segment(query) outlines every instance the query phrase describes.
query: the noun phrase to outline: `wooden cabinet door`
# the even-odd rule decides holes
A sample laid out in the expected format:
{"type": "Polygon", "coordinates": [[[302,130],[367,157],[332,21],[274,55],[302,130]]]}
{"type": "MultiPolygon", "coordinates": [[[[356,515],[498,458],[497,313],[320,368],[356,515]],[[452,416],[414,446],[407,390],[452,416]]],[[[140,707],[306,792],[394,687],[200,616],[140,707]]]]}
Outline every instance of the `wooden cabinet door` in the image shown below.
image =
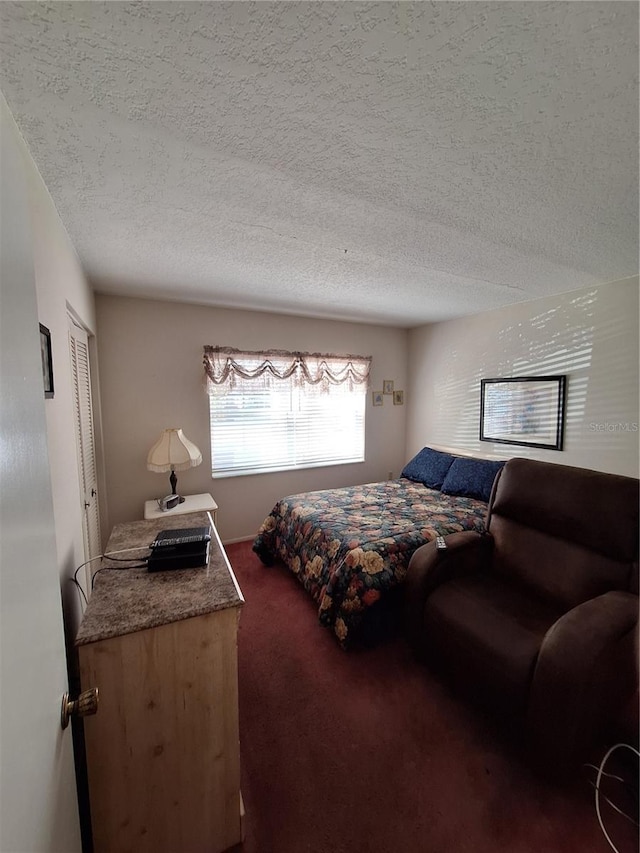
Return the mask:
{"type": "Polygon", "coordinates": [[[231,608],[79,647],[82,684],[99,687],[99,714],[84,721],[94,846],[96,853],[180,851],[218,853],[241,841],[237,668],[237,609],[231,608]]]}

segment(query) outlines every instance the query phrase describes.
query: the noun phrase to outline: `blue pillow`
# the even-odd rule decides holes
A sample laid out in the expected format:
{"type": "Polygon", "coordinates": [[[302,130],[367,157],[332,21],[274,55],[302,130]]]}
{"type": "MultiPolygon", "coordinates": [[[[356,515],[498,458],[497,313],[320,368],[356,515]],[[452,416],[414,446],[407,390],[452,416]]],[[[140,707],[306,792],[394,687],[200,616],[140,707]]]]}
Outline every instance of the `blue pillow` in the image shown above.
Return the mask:
{"type": "Polygon", "coordinates": [[[442,486],[442,493],[458,496],[466,496],[489,502],[493,483],[498,472],[504,465],[504,461],[492,461],[458,457],[454,461],[447,473],[442,486]]]}
{"type": "Polygon", "coordinates": [[[447,473],[455,459],[452,455],[425,447],[411,460],[407,464],[400,475],[415,482],[420,482],[429,488],[440,489],[447,473]]]}

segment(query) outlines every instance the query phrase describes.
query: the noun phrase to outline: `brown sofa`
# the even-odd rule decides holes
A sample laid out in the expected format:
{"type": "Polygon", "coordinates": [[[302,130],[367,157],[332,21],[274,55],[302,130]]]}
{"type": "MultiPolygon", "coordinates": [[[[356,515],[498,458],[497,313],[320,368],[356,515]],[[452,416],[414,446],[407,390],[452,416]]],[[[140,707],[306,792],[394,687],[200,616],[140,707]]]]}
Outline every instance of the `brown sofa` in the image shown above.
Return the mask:
{"type": "Polygon", "coordinates": [[[446,536],[446,550],[437,550],[435,541],[418,549],[412,557],[405,586],[405,613],[407,634],[416,652],[439,668],[458,688],[492,709],[517,721],[534,756],[558,768],[572,765],[594,741],[603,723],[620,709],[637,685],[638,637],[638,483],[636,479],[515,457],[497,475],[489,504],[486,535],[468,532],[446,536]]]}

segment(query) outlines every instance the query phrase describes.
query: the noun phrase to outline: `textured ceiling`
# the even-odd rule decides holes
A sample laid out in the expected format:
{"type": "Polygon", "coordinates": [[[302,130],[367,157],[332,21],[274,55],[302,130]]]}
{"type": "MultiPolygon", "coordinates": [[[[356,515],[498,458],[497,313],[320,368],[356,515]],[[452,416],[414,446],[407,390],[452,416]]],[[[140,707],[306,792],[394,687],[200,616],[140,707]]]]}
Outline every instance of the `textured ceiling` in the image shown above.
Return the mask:
{"type": "Polygon", "coordinates": [[[405,3],[318,2],[0,3],[0,86],[89,276],[98,291],[412,326],[634,275],[638,269],[638,3],[632,2],[471,2],[405,3]]]}

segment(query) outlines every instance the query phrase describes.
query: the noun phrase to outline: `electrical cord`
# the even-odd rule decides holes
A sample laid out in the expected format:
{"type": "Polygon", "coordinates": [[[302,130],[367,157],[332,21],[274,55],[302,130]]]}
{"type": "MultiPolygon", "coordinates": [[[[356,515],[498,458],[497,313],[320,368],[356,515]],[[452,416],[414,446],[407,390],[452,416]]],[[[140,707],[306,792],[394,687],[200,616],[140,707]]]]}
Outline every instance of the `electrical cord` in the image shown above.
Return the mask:
{"type": "MultiPolygon", "coordinates": [[[[146,558],[137,557],[125,558],[121,558],[113,556],[122,553],[139,551],[144,550],[149,550],[149,546],[137,546],[139,547],[126,548],[106,553],[106,552],[88,559],[79,565],[75,570],[71,580],[79,590],[86,605],[88,604],[88,600],[84,590],[78,579],[78,573],[82,568],[90,563],[100,559],[111,559],[117,561],[127,562],[138,561],[146,558]]],[[[129,566],[128,568],[146,567],[146,562],[141,566],[129,566]]],[[[93,577],[90,585],[93,590],[93,577]]],[[[93,574],[94,577],[101,569],[93,574]]]]}
{"type": "Polygon", "coordinates": [[[123,571],[131,569],[147,568],[147,562],[136,565],[117,567],[102,567],[97,570],[93,573],[91,581],[91,588],[94,588],[95,579],[97,575],[101,572],[106,571],[123,571]]]}
{"type": "MultiPolygon", "coordinates": [[[[623,783],[627,784],[623,778],[615,774],[609,773],[603,771],[602,775],[614,779],[623,783]]],[[[591,768],[597,772],[600,768],[598,766],[590,763],[585,763],[581,766],[591,768]]],[[[596,783],[591,783],[594,784],[594,788],[596,783]]]]}
{"type": "MultiPolygon", "coordinates": [[[[130,558],[115,557],[110,554],[104,553],[103,558],[111,560],[115,562],[131,562],[132,560],[145,559],[147,558],[132,557],[130,558]]],[[[120,553],[118,552],[112,552],[115,553],[120,553]]],[[[144,546],[147,547],[149,546],[144,546]]],[[[135,549],[130,549],[133,550],[135,549]]],[[[136,549],[139,550],[141,549],[136,549]]]]}
{"type": "Polygon", "coordinates": [[[72,576],[71,580],[75,585],[79,591],[80,594],[85,603],[85,607],[87,606],[88,602],[85,592],[81,585],[74,576],[73,578],[72,576]]]}
{"type": "MultiPolygon", "coordinates": [[[[608,797],[600,792],[599,795],[608,805],[623,817],[637,827],[640,825],[632,816],[628,814],[615,803],[608,797]]],[[[596,790],[596,783],[590,780],[589,784],[596,790]]]]}
{"type": "Polygon", "coordinates": [[[635,821],[623,812],[606,797],[600,793],[600,784],[603,775],[610,775],[623,781],[618,777],[605,773],[604,768],[607,762],[614,751],[620,748],[625,748],[631,751],[640,758],[640,752],[634,747],[625,743],[617,743],[608,749],[599,765],[596,780],[594,785],[595,791],[595,806],[597,818],[601,829],[606,839],[614,853],[620,853],[605,828],[600,807],[600,798],[602,797],[620,813],[635,823],[635,821]]]}

